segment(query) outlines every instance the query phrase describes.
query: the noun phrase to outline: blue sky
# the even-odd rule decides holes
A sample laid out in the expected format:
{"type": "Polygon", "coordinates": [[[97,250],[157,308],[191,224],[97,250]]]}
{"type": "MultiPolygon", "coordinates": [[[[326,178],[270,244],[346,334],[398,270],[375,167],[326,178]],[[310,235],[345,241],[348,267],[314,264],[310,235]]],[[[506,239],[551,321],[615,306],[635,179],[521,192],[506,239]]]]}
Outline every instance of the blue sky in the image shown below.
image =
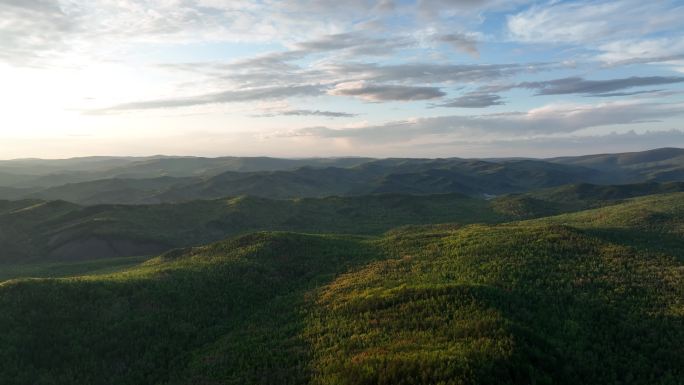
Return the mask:
{"type": "Polygon", "coordinates": [[[640,150],[666,146],[684,146],[684,1],[614,1],[384,0],[380,1],[168,0],[0,0],[0,99],[4,112],[0,120],[0,158],[174,154],[178,155],[365,156],[446,157],[547,156],[640,150]]]}

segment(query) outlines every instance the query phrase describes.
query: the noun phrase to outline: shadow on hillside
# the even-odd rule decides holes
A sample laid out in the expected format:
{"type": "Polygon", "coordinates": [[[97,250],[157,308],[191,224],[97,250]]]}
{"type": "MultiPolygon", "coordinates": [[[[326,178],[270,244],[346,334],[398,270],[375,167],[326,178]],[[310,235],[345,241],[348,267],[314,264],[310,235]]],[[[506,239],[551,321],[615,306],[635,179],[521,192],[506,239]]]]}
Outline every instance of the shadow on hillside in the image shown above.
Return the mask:
{"type": "Polygon", "coordinates": [[[684,262],[684,243],[681,235],[664,232],[639,229],[613,228],[602,228],[600,229],[587,229],[579,230],[588,235],[596,237],[609,242],[632,248],[639,252],[665,254],[674,257],[680,262],[684,262]]]}
{"type": "Polygon", "coordinates": [[[21,281],[0,289],[0,342],[4,347],[0,353],[0,382],[7,385],[38,383],[40,378],[60,379],[56,383],[82,384],[167,383],[197,384],[236,383],[294,384],[304,382],[309,352],[306,342],[301,339],[306,314],[302,311],[309,290],[332,281],[336,274],[382,256],[372,244],[355,238],[331,237],[281,233],[262,233],[238,238],[194,251],[199,253],[167,261],[161,259],[145,266],[143,270],[107,278],[21,281]]]}
{"type": "Polygon", "coordinates": [[[553,293],[511,292],[506,305],[499,303],[497,307],[505,317],[514,323],[512,330],[525,356],[531,360],[526,363],[550,375],[553,384],[672,384],[679,384],[684,376],[684,349],[680,341],[684,340],[684,318],[670,315],[651,315],[643,308],[636,310],[639,306],[648,305],[629,295],[607,298],[589,292],[566,295],[557,295],[553,293]]]}

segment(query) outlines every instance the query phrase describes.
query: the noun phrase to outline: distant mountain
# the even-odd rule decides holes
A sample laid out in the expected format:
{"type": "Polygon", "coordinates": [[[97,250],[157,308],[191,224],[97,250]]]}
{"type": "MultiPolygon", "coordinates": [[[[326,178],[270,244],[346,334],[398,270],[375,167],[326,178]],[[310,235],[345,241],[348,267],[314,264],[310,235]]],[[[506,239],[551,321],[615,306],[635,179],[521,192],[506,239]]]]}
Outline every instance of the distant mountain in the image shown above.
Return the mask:
{"type": "Polygon", "coordinates": [[[162,202],[156,197],[160,194],[171,188],[199,182],[201,178],[183,177],[157,177],[140,179],[126,178],[117,178],[97,180],[77,183],[73,183],[40,189],[24,190],[23,196],[27,198],[49,200],[63,200],[87,205],[100,204],[129,204],[158,203],[162,202]]]}
{"type": "MultiPolygon", "coordinates": [[[[519,160],[504,162],[490,162],[456,159],[424,160],[405,159],[372,161],[348,168],[332,167],[303,167],[290,171],[226,172],[210,177],[170,177],[141,179],[117,178],[69,184],[41,189],[34,189],[24,193],[23,197],[50,200],[60,199],[83,204],[112,203],[132,204],[187,201],[199,199],[215,199],[228,196],[248,195],[280,199],[288,199],[300,197],[321,197],[337,195],[362,195],[382,193],[423,194],[459,193],[473,196],[494,195],[528,191],[535,188],[555,186],[568,183],[595,182],[602,179],[602,173],[584,167],[549,163],[541,161],[519,160]]],[[[10,197],[16,198],[16,190],[9,190],[10,197]]]]}
{"type": "Polygon", "coordinates": [[[30,159],[0,161],[0,186],[44,188],[66,184],[115,178],[119,179],[173,177],[210,177],[227,171],[246,172],[292,170],[302,167],[350,167],[372,160],[368,158],[357,158],[353,157],[333,158],[284,159],[265,157],[221,157],[217,158],[156,156],[143,158],[92,157],[54,160],[30,159]]]}
{"type": "Polygon", "coordinates": [[[382,193],[427,194],[457,193],[480,197],[529,192],[537,189],[584,183],[604,185],[684,181],[684,150],[667,148],[636,153],[612,154],[546,159],[496,159],[484,160],[455,158],[437,159],[406,159],[398,158],[380,159],[358,158],[282,159],[262,157],[243,158],[237,157],[209,158],[178,157],[128,158],[91,158],[57,161],[32,160],[0,162],[0,199],[37,198],[47,200],[64,200],[81,204],[117,203],[124,204],[142,204],[168,202],[181,202],[199,199],[215,199],[228,196],[248,195],[280,199],[303,197],[348,196],[382,193]],[[47,167],[42,174],[29,175],[13,174],[5,170],[17,170],[28,167],[29,172],[36,172],[38,165],[47,167]]]}
{"type": "Polygon", "coordinates": [[[547,161],[563,164],[585,166],[614,176],[615,182],[630,183],[649,181],[659,182],[684,180],[684,149],[676,148],[662,148],[647,151],[615,154],[604,154],[572,157],[552,158],[547,161]]]}
{"type": "Polygon", "coordinates": [[[211,176],[226,172],[247,172],[292,170],[302,167],[350,167],[370,161],[370,158],[322,158],[288,159],[265,157],[227,157],[211,158],[189,157],[171,157],[167,158],[158,158],[136,162],[108,170],[109,174],[121,178],[143,178],[167,176],[177,177],[200,176],[211,176]]]}
{"type": "Polygon", "coordinates": [[[68,172],[93,172],[102,171],[132,163],[154,158],[128,157],[96,157],[86,157],[63,159],[36,159],[32,158],[26,159],[4,160],[0,161],[0,172],[5,172],[14,174],[38,176],[68,172]]]}

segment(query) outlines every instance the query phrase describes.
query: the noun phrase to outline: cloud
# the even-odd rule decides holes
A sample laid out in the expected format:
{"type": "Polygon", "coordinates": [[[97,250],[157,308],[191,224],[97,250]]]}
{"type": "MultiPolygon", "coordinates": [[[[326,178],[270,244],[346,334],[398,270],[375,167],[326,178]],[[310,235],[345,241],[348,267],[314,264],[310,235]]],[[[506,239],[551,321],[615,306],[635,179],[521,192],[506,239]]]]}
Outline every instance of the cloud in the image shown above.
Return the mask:
{"type": "Polygon", "coordinates": [[[108,113],[120,111],[144,110],[153,109],[183,107],[213,104],[256,101],[258,100],[279,99],[290,97],[303,96],[316,96],[323,93],[322,87],[313,85],[306,85],[298,86],[277,87],[268,87],[237,90],[231,90],[188,97],[150,100],[121,104],[101,110],[93,111],[93,113],[108,113]]]}
{"type": "Polygon", "coordinates": [[[265,117],[288,116],[318,116],[332,118],[344,118],[355,117],[359,115],[357,114],[342,112],[327,111],[315,110],[307,110],[303,109],[301,110],[287,110],[271,112],[255,115],[253,117],[265,117]]]}
{"type": "Polygon", "coordinates": [[[433,105],[436,107],[447,107],[470,108],[483,108],[492,106],[505,104],[500,96],[495,94],[475,92],[471,92],[464,95],[441,104],[433,105]]]}
{"type": "Polygon", "coordinates": [[[474,37],[465,34],[459,33],[452,33],[450,34],[442,35],[438,36],[437,40],[444,43],[447,43],[459,51],[464,52],[474,57],[479,58],[479,52],[477,46],[477,42],[474,37]]]}
{"type": "Polygon", "coordinates": [[[515,7],[521,4],[529,3],[531,0],[418,0],[418,11],[423,17],[432,18],[436,18],[440,16],[448,17],[456,15],[466,15],[470,16],[474,13],[486,11],[499,11],[515,7]]]}
{"type": "Polygon", "coordinates": [[[351,63],[331,64],[324,68],[333,75],[372,81],[380,83],[391,82],[416,83],[472,83],[482,81],[489,81],[525,72],[536,72],[551,68],[553,65],[545,63],[515,64],[484,64],[480,65],[460,64],[440,64],[419,62],[417,63],[409,63],[382,65],[375,63],[351,63]]]}
{"type": "MultiPolygon", "coordinates": [[[[1,0],[0,5],[0,40],[3,48],[0,54],[0,59],[18,64],[31,61],[54,65],[57,59],[69,60],[74,55],[114,59],[126,48],[139,44],[182,44],[200,42],[275,42],[288,43],[344,30],[353,26],[356,20],[385,12],[392,5],[386,1],[376,7],[376,0],[352,0],[341,3],[321,0],[317,1],[197,0],[67,0],[1,0]]],[[[384,42],[389,45],[396,43],[393,38],[384,42]]]]}
{"type": "Polygon", "coordinates": [[[597,56],[597,59],[609,65],[665,62],[684,59],[684,36],[668,37],[650,39],[628,39],[613,41],[600,45],[597,49],[602,52],[597,56]]]}
{"type": "Polygon", "coordinates": [[[661,1],[645,2],[637,0],[622,0],[620,1],[594,1],[588,4],[584,2],[564,2],[554,1],[539,5],[535,5],[521,12],[507,17],[507,27],[512,38],[519,41],[542,43],[585,43],[592,44],[610,39],[617,39],[635,36],[640,36],[679,28],[684,17],[684,8],[673,1],[661,1]]]}
{"type": "Polygon", "coordinates": [[[434,135],[468,138],[476,135],[483,137],[489,136],[506,137],[571,133],[588,128],[601,126],[630,124],[656,120],[668,117],[684,115],[684,104],[680,103],[661,104],[655,103],[621,102],[613,102],[591,105],[549,105],[523,112],[460,116],[458,115],[422,118],[391,122],[385,124],[358,128],[309,127],[278,133],[279,136],[292,137],[304,136],[323,138],[345,138],[363,143],[403,142],[434,135]]]}
{"type": "Polygon", "coordinates": [[[410,46],[416,43],[410,38],[399,36],[392,36],[392,38],[387,38],[369,37],[366,33],[355,31],[343,33],[325,35],[312,39],[299,42],[293,44],[294,52],[300,52],[306,54],[311,54],[334,51],[347,51],[346,54],[354,57],[363,55],[372,56],[382,56],[391,54],[397,49],[410,46]]]}
{"type": "Polygon", "coordinates": [[[661,89],[655,89],[653,90],[647,90],[627,92],[616,92],[596,94],[592,94],[591,96],[596,97],[622,97],[626,96],[645,95],[661,95],[665,96],[665,91],[661,89]]]}
{"type": "Polygon", "coordinates": [[[639,133],[632,130],[625,132],[613,132],[609,134],[598,135],[549,136],[530,138],[514,138],[503,140],[470,140],[464,139],[453,141],[439,141],[411,145],[412,151],[430,150],[434,155],[444,151],[439,148],[458,153],[461,156],[495,156],[499,157],[512,156],[543,157],[552,157],[602,153],[615,153],[647,150],[665,147],[684,147],[684,131],[674,130],[648,131],[639,133]]]}
{"type": "Polygon", "coordinates": [[[573,77],[546,81],[534,82],[526,82],[518,84],[517,87],[535,89],[538,91],[537,95],[549,95],[582,94],[592,96],[613,96],[609,92],[638,87],[658,85],[672,84],[684,82],[684,77],[668,76],[659,76],[639,77],[635,76],[633,77],[602,80],[588,80],[578,77],[573,77]]]}
{"type": "Polygon", "coordinates": [[[392,101],[406,101],[425,100],[439,98],[447,95],[437,87],[410,86],[396,85],[374,84],[362,82],[351,82],[338,84],[333,89],[328,92],[330,95],[343,96],[353,96],[364,100],[373,102],[392,101]]]}
{"type": "Polygon", "coordinates": [[[215,72],[215,76],[225,80],[230,80],[241,86],[255,86],[261,84],[323,83],[328,84],[349,83],[363,81],[376,84],[400,84],[406,86],[425,86],[425,84],[444,84],[488,82],[497,79],[506,78],[522,73],[532,73],[554,68],[554,64],[538,63],[526,64],[487,64],[479,65],[457,64],[442,64],[419,62],[383,65],[377,63],[334,61],[317,62],[307,66],[301,66],[292,62],[292,57],[279,52],[276,56],[263,55],[233,63],[224,68],[224,73],[215,72]]]}
{"type": "Polygon", "coordinates": [[[49,57],[65,47],[64,37],[75,34],[77,30],[77,21],[75,17],[71,17],[60,6],[58,2],[47,0],[24,1],[20,0],[1,0],[0,5],[0,42],[2,46],[0,53],[0,59],[18,65],[31,65],[41,57],[49,57]]]}
{"type": "Polygon", "coordinates": [[[296,62],[308,55],[299,51],[283,51],[259,55],[226,63],[217,62],[165,64],[163,68],[190,72],[206,76],[206,83],[227,88],[225,92],[204,94],[197,96],[128,103],[107,109],[109,113],[130,109],[168,108],[215,103],[269,99],[280,97],[301,96],[305,90],[307,97],[326,94],[337,96],[350,96],[373,102],[392,101],[411,101],[437,99],[446,95],[440,86],[424,85],[486,82],[520,73],[528,73],[554,68],[553,64],[540,63],[524,65],[520,64],[503,64],[481,65],[418,63],[383,65],[375,63],[341,62],[337,63],[317,62],[308,65],[296,62]],[[264,88],[262,84],[270,84],[273,86],[264,88]]]}
{"type": "Polygon", "coordinates": [[[681,21],[684,17],[684,7],[677,1],[661,1],[645,2],[637,0],[612,1],[602,0],[589,2],[567,2],[555,1],[544,4],[534,5],[516,14],[507,16],[507,26],[511,40],[530,43],[544,43],[571,44],[595,54],[594,59],[611,66],[640,63],[659,63],[684,58],[684,36],[681,36],[681,21]]]}

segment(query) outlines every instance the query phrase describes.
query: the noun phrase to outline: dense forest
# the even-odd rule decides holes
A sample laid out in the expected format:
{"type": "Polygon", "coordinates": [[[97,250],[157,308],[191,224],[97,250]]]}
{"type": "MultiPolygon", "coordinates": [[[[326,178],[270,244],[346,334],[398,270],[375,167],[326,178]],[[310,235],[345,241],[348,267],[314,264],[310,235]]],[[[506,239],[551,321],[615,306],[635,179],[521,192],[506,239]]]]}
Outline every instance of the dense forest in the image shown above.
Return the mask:
{"type": "Polygon", "coordinates": [[[308,384],[680,384],[684,376],[684,282],[681,238],[684,233],[684,192],[631,198],[596,209],[523,221],[502,221],[498,224],[404,226],[378,235],[320,235],[285,232],[259,232],[234,237],[210,245],[177,249],[143,261],[135,260],[119,266],[90,262],[99,270],[78,277],[82,264],[70,265],[75,275],[67,278],[9,279],[0,285],[0,372],[5,384],[308,384]]]}
{"type": "Polygon", "coordinates": [[[676,385],[684,383],[684,184],[677,180],[678,170],[684,169],[684,155],[678,150],[664,149],[641,153],[538,160],[386,159],[343,158],[288,161],[269,158],[94,158],[57,161],[28,160],[0,163],[7,189],[28,195],[0,202],[0,383],[9,385],[270,384],[354,385],[389,384],[505,384],[676,385]],[[119,196],[141,197],[130,186],[153,186],[158,196],[169,196],[180,179],[185,191],[212,191],[175,199],[122,204],[119,196]],[[286,178],[284,193],[214,197],[252,178],[257,189],[266,189],[276,176],[286,178]],[[337,175],[333,184],[310,184],[303,176],[337,175]],[[46,191],[68,192],[66,199],[51,200],[46,191]],[[353,195],[339,186],[355,186],[368,193],[353,195]],[[559,184],[569,175],[583,175],[571,184],[559,184]],[[213,185],[228,174],[232,183],[213,185]],[[395,186],[369,191],[368,186],[395,186]]]}

